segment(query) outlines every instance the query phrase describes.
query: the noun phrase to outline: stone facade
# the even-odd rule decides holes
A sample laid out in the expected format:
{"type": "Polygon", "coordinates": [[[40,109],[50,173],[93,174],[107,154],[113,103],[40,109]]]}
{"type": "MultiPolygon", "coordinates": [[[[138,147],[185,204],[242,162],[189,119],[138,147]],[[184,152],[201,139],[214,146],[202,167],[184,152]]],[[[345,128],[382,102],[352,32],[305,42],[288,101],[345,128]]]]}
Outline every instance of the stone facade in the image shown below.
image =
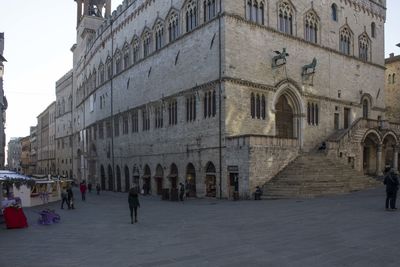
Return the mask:
{"type": "Polygon", "coordinates": [[[54,101],[37,117],[38,121],[37,128],[37,171],[39,174],[43,174],[55,176],[56,174],[55,147],[55,109],[56,105],[54,101]]]}
{"type": "MultiPolygon", "coordinates": [[[[319,2],[282,0],[258,1],[231,0],[213,1],[176,0],[172,1],[146,0],[125,0],[110,17],[103,18],[103,11],[92,14],[88,13],[94,2],[89,1],[89,9],[84,11],[78,1],[77,43],[73,46],[72,129],[73,177],[102,184],[103,189],[122,191],[127,190],[134,182],[151,188],[152,194],[161,193],[161,189],[175,189],[178,182],[187,183],[191,195],[230,197],[235,190],[244,198],[249,197],[255,186],[266,183],[302,152],[310,151],[333,135],[346,132],[362,117],[368,120],[385,119],[384,63],[384,41],[385,1],[328,0],[319,2]]],[[[101,7],[109,10],[109,2],[103,2],[101,7]]]]}
{"type": "Polygon", "coordinates": [[[6,61],[7,60],[3,57],[4,47],[4,33],[0,33],[0,169],[4,168],[5,160],[5,149],[6,139],[5,132],[6,114],[6,110],[8,106],[7,100],[4,93],[3,84],[4,64],[2,63],[6,61]]]}
{"type": "Polygon", "coordinates": [[[30,166],[29,171],[29,173],[34,174],[38,173],[37,168],[37,152],[38,148],[37,139],[37,126],[31,126],[30,129],[30,136],[29,134],[30,140],[30,145],[29,162],[30,166]]]}
{"type": "Polygon", "coordinates": [[[72,164],[73,160],[72,147],[72,137],[73,139],[72,130],[72,89],[73,75],[72,71],[70,71],[56,82],[56,116],[55,123],[56,131],[55,138],[56,160],[56,173],[61,176],[66,177],[72,178],[72,164]]]}
{"type": "Polygon", "coordinates": [[[386,102],[387,110],[387,116],[390,121],[400,123],[400,79],[399,81],[400,73],[400,55],[394,56],[393,52],[389,58],[385,58],[385,63],[386,69],[385,74],[386,78],[385,85],[386,102]]]}
{"type": "Polygon", "coordinates": [[[31,172],[30,159],[30,153],[31,149],[30,136],[25,137],[21,138],[20,142],[21,144],[21,160],[20,158],[21,166],[21,173],[25,175],[31,175],[35,173],[31,172]]]}
{"type": "Polygon", "coordinates": [[[21,138],[13,137],[15,138],[11,138],[8,144],[7,159],[7,161],[8,169],[16,172],[20,172],[21,170],[21,138]]]}

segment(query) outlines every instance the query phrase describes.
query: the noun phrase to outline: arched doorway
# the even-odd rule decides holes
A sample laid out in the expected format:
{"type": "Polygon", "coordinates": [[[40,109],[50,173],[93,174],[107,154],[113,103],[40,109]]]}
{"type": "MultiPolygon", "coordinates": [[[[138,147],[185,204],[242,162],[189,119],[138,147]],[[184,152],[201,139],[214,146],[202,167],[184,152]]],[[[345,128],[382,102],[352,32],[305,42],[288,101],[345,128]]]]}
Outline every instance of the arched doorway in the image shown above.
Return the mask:
{"type": "Polygon", "coordinates": [[[206,196],[209,197],[216,197],[216,170],[214,165],[212,162],[208,162],[206,166],[206,175],[205,179],[206,191],[206,196]]]}
{"type": "Polygon", "coordinates": [[[88,161],[88,182],[92,184],[93,184],[96,182],[97,178],[96,171],[97,153],[96,147],[95,144],[92,144],[90,148],[90,151],[88,161]]]}
{"type": "Polygon", "coordinates": [[[106,190],[106,180],[104,167],[105,166],[101,165],[101,171],[100,169],[101,179],[101,188],[102,190],[106,190]]]}
{"type": "Polygon", "coordinates": [[[144,170],[144,174],[142,178],[143,180],[143,191],[145,195],[150,194],[151,190],[151,171],[149,166],[147,165],[145,165],[144,170]]]}
{"type": "Polygon", "coordinates": [[[293,109],[289,103],[288,99],[285,95],[281,95],[278,100],[277,104],[275,105],[276,115],[275,113],[276,125],[276,136],[280,137],[281,138],[294,138],[294,120],[294,114],[293,109]]]}
{"type": "Polygon", "coordinates": [[[134,186],[140,187],[139,186],[140,175],[138,167],[136,167],[136,164],[133,168],[133,182],[134,186]]]}
{"type": "Polygon", "coordinates": [[[365,138],[364,136],[362,144],[363,148],[363,172],[368,175],[375,175],[382,171],[382,166],[379,166],[380,164],[381,151],[382,147],[380,146],[381,142],[379,134],[374,130],[366,133],[365,138]]]}
{"type": "Polygon", "coordinates": [[[170,178],[170,188],[173,189],[177,189],[178,174],[178,170],[177,166],[173,163],[172,162],[170,169],[169,180],[170,178]]]}
{"type": "Polygon", "coordinates": [[[387,168],[395,168],[397,172],[398,166],[398,153],[397,146],[398,142],[396,134],[392,132],[388,132],[383,138],[382,145],[383,143],[382,150],[382,161],[384,164],[384,169],[387,168]]]}
{"type": "Polygon", "coordinates": [[[191,163],[190,162],[187,166],[186,171],[186,179],[185,183],[186,191],[186,196],[189,197],[196,197],[196,173],[194,165],[191,163]]]}
{"type": "Polygon", "coordinates": [[[125,179],[125,192],[128,192],[130,188],[130,181],[129,170],[128,166],[125,165],[124,169],[125,179]]]}
{"type": "Polygon", "coordinates": [[[120,192],[122,191],[121,173],[119,165],[118,164],[116,168],[117,184],[117,191],[120,192]]]}
{"type": "Polygon", "coordinates": [[[162,195],[163,183],[163,178],[164,174],[163,173],[163,169],[161,165],[159,163],[156,168],[156,172],[154,178],[156,186],[157,193],[158,195],[162,195]]]}
{"type": "Polygon", "coordinates": [[[113,191],[114,190],[114,186],[113,173],[111,165],[108,165],[108,189],[109,191],[113,191]]]}

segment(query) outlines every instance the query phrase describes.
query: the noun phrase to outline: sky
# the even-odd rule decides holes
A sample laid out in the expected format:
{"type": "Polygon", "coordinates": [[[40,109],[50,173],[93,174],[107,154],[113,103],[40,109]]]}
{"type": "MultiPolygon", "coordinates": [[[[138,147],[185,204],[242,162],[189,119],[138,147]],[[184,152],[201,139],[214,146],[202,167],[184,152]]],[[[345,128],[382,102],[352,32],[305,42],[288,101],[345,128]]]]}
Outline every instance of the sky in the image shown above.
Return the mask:
{"type": "MultiPolygon", "coordinates": [[[[37,116],[49,106],[55,99],[55,82],[72,68],[72,54],[70,50],[76,39],[76,4],[74,0],[0,0],[0,32],[5,32],[5,46],[4,57],[9,61],[5,63],[4,90],[9,104],[6,115],[6,129],[7,143],[11,137],[23,137],[29,135],[29,127],[37,125],[37,116]]],[[[391,53],[400,54],[400,48],[394,45],[400,43],[400,0],[387,0],[387,12],[385,46],[385,53],[386,57],[391,53]]],[[[112,0],[112,11],[123,1],[121,0],[112,0]]]]}

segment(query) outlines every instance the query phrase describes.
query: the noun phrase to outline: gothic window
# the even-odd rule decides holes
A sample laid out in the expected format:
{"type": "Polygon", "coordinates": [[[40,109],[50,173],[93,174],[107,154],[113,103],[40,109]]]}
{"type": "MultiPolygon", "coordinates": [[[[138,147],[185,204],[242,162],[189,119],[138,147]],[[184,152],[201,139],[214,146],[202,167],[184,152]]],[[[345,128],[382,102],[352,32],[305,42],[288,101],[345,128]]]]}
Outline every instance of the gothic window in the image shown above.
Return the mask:
{"type": "Polygon", "coordinates": [[[216,16],[216,0],[204,0],[203,4],[204,18],[204,22],[206,22],[210,20],[216,16]]]}
{"type": "Polygon", "coordinates": [[[112,132],[111,121],[109,118],[106,122],[106,130],[107,138],[111,138],[112,136],[112,132]]]}
{"type": "Polygon", "coordinates": [[[179,25],[178,16],[176,12],[172,12],[169,18],[168,27],[169,42],[172,42],[177,39],[179,35],[178,26],[179,25]]]}
{"type": "Polygon", "coordinates": [[[344,54],[349,55],[351,54],[352,36],[351,30],[346,26],[340,31],[340,52],[344,54]]]}
{"type": "Polygon", "coordinates": [[[103,84],[105,80],[104,65],[101,63],[99,67],[99,78],[100,84],[103,84]]]}
{"type": "Polygon", "coordinates": [[[112,77],[113,73],[112,62],[110,57],[109,56],[106,63],[107,69],[107,78],[109,81],[112,77]]]}
{"type": "Polygon", "coordinates": [[[173,99],[175,100],[170,101],[168,105],[169,123],[169,125],[176,125],[177,123],[177,100],[173,99]]]}
{"type": "Polygon", "coordinates": [[[338,21],[337,6],[336,4],[332,4],[331,7],[331,14],[332,20],[336,22],[338,21]]]}
{"type": "Polygon", "coordinates": [[[96,69],[93,69],[92,76],[92,83],[93,89],[95,89],[97,85],[97,74],[96,69]]]}
{"type": "Polygon", "coordinates": [[[143,108],[142,111],[142,130],[144,131],[146,131],[150,130],[150,116],[149,111],[145,108],[143,108]]]}
{"type": "Polygon", "coordinates": [[[116,74],[120,73],[122,70],[122,63],[121,54],[119,49],[118,48],[115,54],[115,66],[116,74]]]}
{"type": "Polygon", "coordinates": [[[127,43],[124,45],[123,54],[124,56],[123,57],[124,69],[126,69],[129,67],[130,63],[129,60],[130,62],[130,52],[128,44],[127,43]]]}
{"type": "Polygon", "coordinates": [[[319,108],[318,104],[310,102],[307,105],[307,120],[308,124],[314,126],[318,126],[319,124],[319,108]]]}
{"type": "Polygon", "coordinates": [[[264,25],[264,2],[261,0],[247,0],[246,9],[246,19],[253,22],[263,25],[264,25]]]}
{"type": "Polygon", "coordinates": [[[162,128],[163,126],[163,110],[162,105],[160,105],[155,108],[155,128],[162,128]]]}
{"type": "Polygon", "coordinates": [[[149,31],[147,29],[143,35],[143,55],[144,57],[148,56],[151,52],[151,35],[149,31]]]}
{"type": "Polygon", "coordinates": [[[279,20],[279,31],[292,35],[293,35],[293,18],[294,12],[292,7],[289,3],[285,1],[281,1],[278,8],[279,16],[278,14],[279,20]]]}
{"type": "Polygon", "coordinates": [[[197,2],[194,0],[190,0],[187,5],[186,10],[186,32],[188,32],[194,29],[197,25],[197,2]]]}
{"type": "Polygon", "coordinates": [[[133,64],[134,64],[139,61],[140,57],[139,50],[139,41],[137,37],[134,37],[133,41],[132,42],[132,48],[133,60],[133,64]]]}
{"type": "Polygon", "coordinates": [[[368,119],[369,108],[369,104],[367,99],[364,99],[363,102],[363,118],[368,119]]]}
{"type": "Polygon", "coordinates": [[[314,12],[311,11],[306,14],[305,21],[305,40],[313,43],[317,43],[318,41],[318,34],[319,24],[319,20],[317,16],[314,12]]]}
{"type": "Polygon", "coordinates": [[[155,27],[155,37],[156,47],[156,51],[160,49],[164,44],[164,28],[162,23],[160,22],[158,22],[155,27]]]}
{"type": "Polygon", "coordinates": [[[138,132],[139,128],[138,119],[138,110],[134,110],[131,115],[132,123],[132,132],[134,133],[138,132]]]}
{"type": "Polygon", "coordinates": [[[373,21],[371,24],[371,34],[372,38],[375,38],[376,36],[376,25],[373,21]]]}
{"type": "Polygon", "coordinates": [[[195,121],[196,119],[196,96],[194,95],[192,95],[186,98],[186,120],[189,122],[195,121]]]}
{"type": "Polygon", "coordinates": [[[118,137],[119,135],[119,131],[120,133],[119,128],[119,123],[120,119],[119,116],[115,116],[114,121],[114,136],[118,137]]]}
{"type": "Polygon", "coordinates": [[[368,37],[366,33],[363,33],[359,38],[359,58],[363,60],[368,61],[369,59],[369,52],[370,42],[368,37]]]}
{"type": "Polygon", "coordinates": [[[255,112],[256,114],[255,109],[255,98],[254,93],[251,93],[251,102],[250,100],[251,104],[250,106],[251,110],[251,116],[254,120],[255,116],[255,112]]]}
{"type": "Polygon", "coordinates": [[[208,118],[213,117],[216,115],[216,95],[215,90],[213,90],[205,93],[204,98],[204,118],[208,118]]]}
{"type": "Polygon", "coordinates": [[[123,117],[123,133],[124,135],[128,134],[129,130],[128,121],[128,115],[125,114],[123,117]]]}

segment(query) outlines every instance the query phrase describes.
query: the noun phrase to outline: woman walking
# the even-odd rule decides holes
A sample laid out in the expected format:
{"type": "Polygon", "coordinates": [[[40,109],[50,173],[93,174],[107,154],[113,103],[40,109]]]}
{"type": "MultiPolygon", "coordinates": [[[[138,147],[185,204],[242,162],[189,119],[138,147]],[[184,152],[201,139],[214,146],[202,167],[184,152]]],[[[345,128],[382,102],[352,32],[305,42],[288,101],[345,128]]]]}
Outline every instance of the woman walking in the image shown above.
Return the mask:
{"type": "Polygon", "coordinates": [[[129,191],[128,201],[129,205],[131,220],[131,224],[136,223],[137,221],[137,208],[141,206],[140,205],[138,197],[138,188],[137,186],[133,186],[129,191]],[[133,211],[134,213],[135,220],[133,222],[133,211]]]}

